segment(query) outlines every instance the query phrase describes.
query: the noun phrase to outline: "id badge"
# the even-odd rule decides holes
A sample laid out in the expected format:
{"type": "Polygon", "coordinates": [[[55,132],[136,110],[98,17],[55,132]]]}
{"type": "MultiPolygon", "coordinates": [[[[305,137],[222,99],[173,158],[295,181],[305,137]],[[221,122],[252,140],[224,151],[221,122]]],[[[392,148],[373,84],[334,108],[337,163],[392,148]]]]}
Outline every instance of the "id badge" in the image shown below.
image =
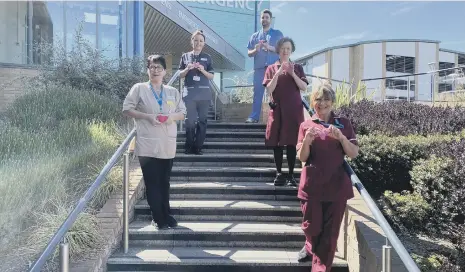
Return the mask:
{"type": "Polygon", "coordinates": [[[200,81],[200,77],[198,76],[193,76],[193,80],[196,81],[200,81]]]}
{"type": "Polygon", "coordinates": [[[182,93],[182,97],[186,97],[188,95],[188,91],[186,87],[183,87],[182,93]]]}

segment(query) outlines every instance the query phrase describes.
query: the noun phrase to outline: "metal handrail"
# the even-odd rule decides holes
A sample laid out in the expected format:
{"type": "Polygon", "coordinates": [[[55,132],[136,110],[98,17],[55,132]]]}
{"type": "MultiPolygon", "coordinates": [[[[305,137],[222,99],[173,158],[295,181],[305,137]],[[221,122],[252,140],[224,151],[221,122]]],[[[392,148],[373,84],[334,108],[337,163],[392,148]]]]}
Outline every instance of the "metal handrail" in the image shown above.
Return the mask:
{"type": "Polygon", "coordinates": [[[39,272],[45,263],[48,258],[53,252],[58,244],[62,241],[65,235],[72,226],[77,219],[79,215],[84,209],[97,189],[98,189],[106,177],[109,172],[114,166],[117,162],[122,154],[127,150],[129,144],[133,138],[136,134],[136,130],[134,128],[127,136],[126,138],[104,167],[96,179],[89,188],[73,210],[68,216],[64,222],[53,236],[40,256],[36,261],[31,267],[30,272],[39,272]]]}
{"type": "MultiPolygon", "coordinates": [[[[99,188],[111,169],[115,166],[121,155],[126,152],[124,159],[124,166],[123,209],[123,223],[124,227],[123,236],[123,240],[125,252],[127,252],[128,246],[128,201],[127,197],[128,193],[128,179],[129,157],[126,151],[127,151],[129,144],[136,135],[136,129],[134,128],[126,137],[122,144],[118,148],[104,167],[95,180],[65,220],[60,227],[55,233],[39,257],[31,266],[29,272],[39,272],[42,268],[47,260],[60,242],[64,241],[64,243],[60,244],[60,260],[61,271],[69,271],[69,255],[68,246],[64,239],[64,237],[77,219],[79,215],[85,208],[97,189],[99,188]]],[[[180,71],[177,71],[168,82],[167,85],[171,85],[179,75],[180,71]]]]}
{"type": "MultiPolygon", "coordinates": [[[[382,214],[378,207],[365,188],[362,183],[346,160],[344,160],[344,167],[346,172],[349,176],[353,185],[357,190],[368,207],[373,214],[376,220],[388,239],[392,246],[394,248],[409,272],[421,272],[417,265],[413,260],[389,224],[386,219],[382,214]]],[[[308,111],[310,115],[313,115],[314,113],[307,101],[302,97],[302,103],[306,110],[308,111]]],[[[388,269],[383,269],[383,272],[390,272],[390,259],[389,264],[385,264],[385,258],[383,258],[383,266],[388,266],[388,269]]],[[[382,247],[384,248],[388,245],[382,247]]],[[[383,255],[385,253],[383,250],[383,255]]]]}

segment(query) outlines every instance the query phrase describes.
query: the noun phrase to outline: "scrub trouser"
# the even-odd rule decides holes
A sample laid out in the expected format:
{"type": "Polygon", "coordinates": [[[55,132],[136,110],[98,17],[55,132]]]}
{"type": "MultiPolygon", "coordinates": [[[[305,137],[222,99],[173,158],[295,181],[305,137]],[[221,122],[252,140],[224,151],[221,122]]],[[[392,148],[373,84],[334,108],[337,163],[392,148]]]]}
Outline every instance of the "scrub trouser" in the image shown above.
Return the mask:
{"type": "Polygon", "coordinates": [[[171,213],[169,200],[170,198],[170,179],[173,163],[173,159],[161,159],[149,157],[138,157],[143,175],[146,191],[147,201],[151,211],[153,221],[160,226],[168,224],[167,220],[171,213]]]}
{"type": "Polygon", "coordinates": [[[254,86],[253,92],[254,92],[253,98],[253,102],[252,111],[249,117],[250,118],[258,121],[260,117],[262,105],[263,97],[265,89],[263,85],[263,81],[266,69],[267,68],[261,68],[259,69],[255,69],[254,72],[253,84],[254,86]]]}
{"type": "Polygon", "coordinates": [[[187,113],[187,118],[185,122],[186,138],[185,149],[201,149],[204,143],[206,136],[207,122],[208,116],[208,112],[211,102],[210,100],[205,100],[193,101],[189,100],[185,102],[187,113]],[[195,124],[198,119],[197,125],[195,124]]]}
{"type": "Polygon", "coordinates": [[[305,247],[309,255],[313,257],[312,264],[312,268],[311,272],[330,272],[335,254],[336,250],[338,237],[346,206],[347,201],[326,202],[318,201],[301,201],[301,207],[303,215],[302,229],[305,235],[306,239],[305,247]]]}

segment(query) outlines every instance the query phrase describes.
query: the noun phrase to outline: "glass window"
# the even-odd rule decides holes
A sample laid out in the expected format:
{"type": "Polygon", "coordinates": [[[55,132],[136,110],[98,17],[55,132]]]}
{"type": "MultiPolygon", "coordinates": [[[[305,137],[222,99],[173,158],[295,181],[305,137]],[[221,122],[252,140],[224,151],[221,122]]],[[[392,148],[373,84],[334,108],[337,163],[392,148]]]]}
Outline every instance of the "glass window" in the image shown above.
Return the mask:
{"type": "Polygon", "coordinates": [[[81,34],[83,39],[84,39],[94,48],[96,48],[97,37],[96,33],[97,29],[97,18],[96,5],[97,5],[95,1],[78,2],[70,1],[64,2],[65,6],[66,34],[66,43],[67,51],[71,51],[75,43],[75,36],[76,32],[82,24],[81,34]]]}
{"type": "MultiPolygon", "coordinates": [[[[455,67],[455,65],[454,63],[444,62],[439,62],[439,70],[451,68],[455,67]]],[[[441,71],[439,72],[439,76],[442,77],[455,73],[455,69],[449,69],[451,70],[441,71]]]]}
{"type": "Polygon", "coordinates": [[[414,57],[410,57],[391,55],[386,55],[386,71],[393,72],[404,73],[408,73],[412,74],[415,73],[415,59],[414,57]]]}
{"type": "Polygon", "coordinates": [[[453,88],[452,84],[446,83],[439,83],[438,86],[438,91],[439,93],[447,91],[452,91],[453,89],[453,88]]]}
{"type": "Polygon", "coordinates": [[[99,49],[101,49],[104,56],[110,59],[115,59],[119,58],[120,54],[120,48],[122,45],[120,42],[122,38],[120,31],[121,22],[119,17],[120,7],[119,3],[115,1],[98,1],[99,19],[99,25],[98,29],[99,33],[98,37],[99,41],[99,49]]]}
{"type": "Polygon", "coordinates": [[[6,63],[23,64],[27,64],[27,17],[28,1],[0,1],[0,62],[6,63]]]}
{"type": "Polygon", "coordinates": [[[51,56],[50,54],[55,51],[46,50],[52,46],[60,47],[63,46],[64,32],[64,11],[62,2],[38,1],[33,1],[33,16],[32,21],[33,45],[32,62],[35,64],[40,64],[48,61],[51,56]]]}
{"type": "MultiPolygon", "coordinates": [[[[404,90],[408,90],[408,82],[407,80],[399,79],[389,79],[389,78],[385,80],[385,87],[389,89],[404,90]]],[[[410,80],[410,91],[414,91],[415,89],[415,82],[414,80],[410,80]]]]}
{"type": "MultiPolygon", "coordinates": [[[[458,65],[461,66],[465,66],[465,55],[459,54],[458,57],[458,65]]],[[[460,69],[465,73],[465,68],[460,69]]]]}

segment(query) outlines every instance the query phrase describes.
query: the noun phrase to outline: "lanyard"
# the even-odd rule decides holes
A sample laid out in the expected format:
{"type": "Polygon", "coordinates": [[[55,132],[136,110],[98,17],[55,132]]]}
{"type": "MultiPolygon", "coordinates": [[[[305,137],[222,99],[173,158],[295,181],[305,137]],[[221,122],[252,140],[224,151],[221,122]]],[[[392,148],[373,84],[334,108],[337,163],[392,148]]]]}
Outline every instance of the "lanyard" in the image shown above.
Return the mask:
{"type": "Polygon", "coordinates": [[[163,110],[163,93],[164,89],[162,84],[161,87],[160,96],[157,95],[151,83],[150,82],[148,83],[153,94],[160,108],[160,112],[164,111],[163,110]]]}
{"type": "MultiPolygon", "coordinates": [[[[334,118],[334,123],[336,124],[333,124],[336,128],[343,129],[344,127],[345,126],[340,123],[338,118],[334,118]]],[[[326,123],[323,121],[319,119],[314,119],[313,121],[317,123],[322,125],[327,128],[331,125],[327,123],[326,123]]]]}

